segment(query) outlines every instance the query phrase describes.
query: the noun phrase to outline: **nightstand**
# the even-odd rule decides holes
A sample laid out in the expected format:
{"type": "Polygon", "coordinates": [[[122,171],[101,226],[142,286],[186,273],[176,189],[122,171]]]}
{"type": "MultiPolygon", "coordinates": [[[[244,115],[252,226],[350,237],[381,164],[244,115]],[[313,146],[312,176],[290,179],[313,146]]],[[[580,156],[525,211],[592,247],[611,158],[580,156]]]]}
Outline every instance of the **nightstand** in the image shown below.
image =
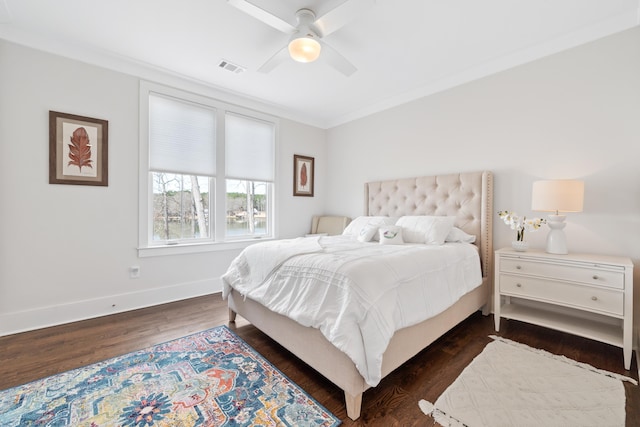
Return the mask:
{"type": "Polygon", "coordinates": [[[549,254],[540,250],[529,250],[525,252],[517,252],[509,248],[496,250],[494,295],[495,328],[498,332],[501,318],[518,320],[566,332],[621,347],[623,351],[625,369],[630,369],[632,351],[633,279],[633,264],[629,258],[575,253],[564,255],[549,254]]]}

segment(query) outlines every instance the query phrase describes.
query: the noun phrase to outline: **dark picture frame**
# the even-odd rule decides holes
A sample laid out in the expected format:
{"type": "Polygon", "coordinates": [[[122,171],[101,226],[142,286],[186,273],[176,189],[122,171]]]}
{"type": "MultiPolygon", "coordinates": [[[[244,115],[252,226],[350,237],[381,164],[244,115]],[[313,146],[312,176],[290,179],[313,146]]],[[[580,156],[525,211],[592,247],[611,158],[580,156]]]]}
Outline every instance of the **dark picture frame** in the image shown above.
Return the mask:
{"type": "Polygon", "coordinates": [[[53,111],[49,111],[49,184],[60,184],[108,186],[108,121],[104,120],[53,111]]]}
{"type": "Polygon", "coordinates": [[[300,155],[294,155],[294,179],[293,196],[301,196],[314,197],[314,158],[300,155]]]}

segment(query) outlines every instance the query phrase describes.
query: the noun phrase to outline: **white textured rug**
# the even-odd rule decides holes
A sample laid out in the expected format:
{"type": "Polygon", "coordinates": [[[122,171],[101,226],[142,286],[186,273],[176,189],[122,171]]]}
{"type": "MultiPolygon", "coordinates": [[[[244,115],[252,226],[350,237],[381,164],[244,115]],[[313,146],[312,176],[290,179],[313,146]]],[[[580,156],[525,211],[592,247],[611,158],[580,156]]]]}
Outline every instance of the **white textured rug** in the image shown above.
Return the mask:
{"type": "Polygon", "coordinates": [[[625,426],[625,393],[622,380],[638,385],[634,379],[603,370],[496,336],[490,336],[494,339],[463,371],[449,388],[433,404],[421,399],[419,406],[425,414],[432,415],[437,422],[444,426],[492,427],[505,426],[543,426],[580,427],[625,426]]]}

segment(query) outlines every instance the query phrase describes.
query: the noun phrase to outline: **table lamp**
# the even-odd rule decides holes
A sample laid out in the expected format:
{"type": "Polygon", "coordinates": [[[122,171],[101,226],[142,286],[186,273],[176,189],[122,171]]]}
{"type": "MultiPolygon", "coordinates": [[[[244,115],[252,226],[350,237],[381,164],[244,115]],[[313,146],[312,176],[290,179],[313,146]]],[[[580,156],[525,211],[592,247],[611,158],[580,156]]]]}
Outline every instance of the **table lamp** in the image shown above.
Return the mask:
{"type": "Polygon", "coordinates": [[[547,180],[533,182],[532,199],[532,210],[537,211],[555,212],[548,215],[547,223],[550,229],[547,237],[546,248],[546,252],[554,254],[568,254],[566,237],[563,230],[566,225],[564,221],[566,216],[559,213],[563,212],[580,212],[583,210],[584,190],[584,182],[575,180],[547,180]]]}

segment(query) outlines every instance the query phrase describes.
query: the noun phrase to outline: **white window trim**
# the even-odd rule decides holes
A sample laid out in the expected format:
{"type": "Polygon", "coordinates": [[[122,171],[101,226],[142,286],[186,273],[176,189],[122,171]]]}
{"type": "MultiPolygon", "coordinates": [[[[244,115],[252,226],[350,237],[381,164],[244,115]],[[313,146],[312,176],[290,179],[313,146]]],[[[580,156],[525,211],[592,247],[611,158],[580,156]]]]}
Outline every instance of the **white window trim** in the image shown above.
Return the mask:
{"type": "Polygon", "coordinates": [[[258,241],[273,240],[277,238],[277,203],[279,190],[276,186],[278,170],[278,148],[279,122],[278,118],[267,114],[223,102],[215,99],[154,83],[140,80],[139,93],[139,214],[138,257],[146,257],[233,250],[242,249],[258,241]],[[149,169],[149,93],[156,93],[209,106],[215,108],[217,117],[216,134],[216,175],[214,187],[208,190],[215,193],[214,206],[215,214],[210,225],[213,231],[211,239],[190,243],[180,243],[172,245],[150,245],[152,226],[149,220],[149,211],[152,201],[152,182],[149,169]],[[274,123],[274,163],[275,172],[270,211],[272,235],[268,237],[249,237],[245,239],[230,239],[225,241],[225,228],[216,226],[217,218],[226,217],[226,207],[224,203],[215,203],[219,194],[226,194],[225,161],[225,132],[224,115],[227,111],[274,123]]]}

